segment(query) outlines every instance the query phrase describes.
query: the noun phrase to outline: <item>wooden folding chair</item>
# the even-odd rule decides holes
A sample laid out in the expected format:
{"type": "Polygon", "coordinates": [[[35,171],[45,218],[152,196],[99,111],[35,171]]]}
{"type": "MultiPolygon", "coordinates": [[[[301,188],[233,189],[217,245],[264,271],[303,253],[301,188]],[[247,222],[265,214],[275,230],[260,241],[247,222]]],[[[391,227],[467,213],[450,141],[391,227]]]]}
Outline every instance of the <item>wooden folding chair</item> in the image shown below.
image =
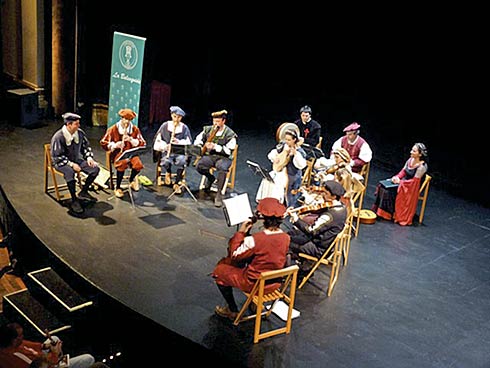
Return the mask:
{"type": "MultiPolygon", "coordinates": [[[[238,149],[238,145],[236,145],[236,147],[233,152],[233,156],[232,163],[227,173],[226,178],[225,185],[224,185],[222,190],[222,194],[225,195],[227,187],[233,190],[235,186],[235,182],[237,162],[238,149]]],[[[202,175],[199,187],[200,191],[201,190],[205,187],[206,177],[207,176],[202,175]]],[[[214,167],[210,169],[210,173],[212,174],[214,173],[216,169],[214,167]]],[[[198,159],[196,159],[195,164],[197,164],[198,159]]]]}
{"type": "MultiPolygon", "coordinates": [[[[50,143],[46,143],[48,144],[44,144],[44,192],[52,197],[53,191],[55,194],[55,198],[58,202],[66,200],[71,198],[70,193],[62,193],[62,191],[66,191],[69,189],[65,181],[63,184],[58,184],[57,177],[58,175],[64,178],[64,174],[56,169],[53,165],[51,153],[51,147],[50,143]],[[49,179],[50,173],[52,180],[53,184],[49,186],[49,179]]],[[[82,187],[82,181],[80,173],[77,173],[77,181],[80,187],[82,187]]]]}
{"type": "Polygon", "coordinates": [[[256,282],[250,293],[245,293],[247,299],[234,321],[234,326],[244,321],[255,319],[254,338],[254,343],[257,343],[259,340],[284,333],[289,334],[291,330],[292,322],[292,314],[294,307],[296,289],[297,275],[299,267],[296,264],[282,269],[272,271],[262,272],[260,277],[256,282]],[[281,300],[288,304],[288,309],[286,322],[285,326],[269,330],[265,332],[261,332],[261,320],[262,316],[268,317],[272,313],[274,305],[281,300]],[[265,288],[267,280],[274,280],[276,279],[282,279],[281,287],[272,292],[265,294],[265,288]],[[256,307],[256,314],[244,316],[251,303],[254,303],[256,307]],[[267,309],[265,303],[272,303],[267,309]]]}
{"type": "Polygon", "coordinates": [[[353,231],[355,234],[355,228],[353,228],[354,211],[351,211],[346,220],[346,223],[345,228],[342,235],[341,244],[343,266],[346,266],[348,264],[348,260],[350,251],[350,245],[353,231]]]}
{"type": "Polygon", "coordinates": [[[311,184],[311,180],[313,173],[313,169],[316,158],[311,158],[306,161],[307,162],[307,166],[305,168],[303,173],[301,182],[301,186],[310,186],[311,184]]]}
{"type": "MultiPolygon", "coordinates": [[[[363,166],[359,174],[363,176],[364,180],[363,182],[364,186],[364,190],[354,196],[355,200],[354,201],[355,208],[354,210],[356,219],[355,232],[354,234],[356,238],[358,235],[360,224],[361,214],[364,198],[368,187],[368,183],[370,168],[370,162],[369,162],[363,166]]],[[[371,210],[366,210],[369,211],[371,210]]]]}
{"type": "Polygon", "coordinates": [[[328,266],[331,268],[327,292],[327,296],[330,296],[337,281],[339,273],[343,247],[343,241],[345,241],[344,235],[347,227],[346,225],[343,230],[339,233],[322,255],[320,258],[315,257],[304,253],[299,253],[299,256],[306,259],[315,262],[312,268],[299,284],[298,289],[301,289],[310,278],[320,265],[328,266]]]}
{"type": "Polygon", "coordinates": [[[421,201],[421,208],[419,218],[419,223],[422,224],[425,212],[425,210],[428,194],[430,183],[432,177],[426,173],[424,181],[421,186],[419,190],[419,195],[418,200],[421,201]]]}

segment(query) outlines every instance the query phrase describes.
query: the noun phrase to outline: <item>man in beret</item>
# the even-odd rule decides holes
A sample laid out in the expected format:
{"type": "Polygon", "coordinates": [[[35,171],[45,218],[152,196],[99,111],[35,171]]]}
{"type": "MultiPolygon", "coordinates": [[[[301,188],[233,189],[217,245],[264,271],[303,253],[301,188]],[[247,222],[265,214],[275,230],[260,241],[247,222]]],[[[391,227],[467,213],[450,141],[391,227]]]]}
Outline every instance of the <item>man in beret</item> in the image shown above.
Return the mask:
{"type": "Polygon", "coordinates": [[[128,159],[117,160],[126,150],[137,147],[142,147],[146,146],[146,142],[141,133],[140,129],[131,122],[136,117],[136,113],[132,110],[128,108],[123,108],[117,113],[121,118],[117,123],[108,128],[100,143],[104,150],[111,152],[110,157],[116,170],[116,179],[115,196],[121,199],[124,195],[121,186],[125,171],[129,167],[131,170],[129,180],[131,189],[137,192],[140,188],[137,176],[144,166],[138,155],[135,155],[128,159]]]}
{"type": "MultiPolygon", "coordinates": [[[[344,195],[345,191],[341,184],[333,180],[327,180],[324,185],[323,197],[325,201],[325,207],[315,212],[312,220],[306,221],[300,218],[297,212],[290,214],[290,221],[294,225],[292,229],[287,232],[291,238],[288,257],[288,265],[294,261],[299,262],[299,253],[304,253],[319,258],[326,251],[337,235],[343,230],[347,216],[347,210],[345,206],[341,201],[341,197],[344,195]]],[[[300,270],[305,273],[306,269],[303,266],[300,270]]]]}
{"type": "Polygon", "coordinates": [[[216,168],[217,173],[217,193],[214,201],[215,207],[222,207],[222,193],[226,180],[226,176],[232,164],[233,155],[237,144],[237,135],[231,128],[226,125],[228,114],[227,110],[221,110],[212,113],[213,124],[204,126],[203,130],[195,139],[194,144],[201,146],[203,155],[196,165],[196,170],[207,178],[207,182],[205,190],[209,191],[216,178],[210,171],[211,168],[216,168]]]}
{"type": "Polygon", "coordinates": [[[162,123],[155,136],[153,148],[156,151],[161,152],[160,164],[162,168],[162,173],[164,173],[164,182],[161,177],[157,177],[157,185],[163,184],[168,185],[172,185],[171,175],[173,165],[176,171],[176,178],[173,187],[176,194],[182,194],[180,186],[183,176],[184,168],[187,157],[182,154],[176,154],[171,152],[171,144],[184,145],[188,145],[192,143],[192,138],[190,130],[186,124],[182,122],[185,112],[178,106],[170,106],[171,120],[162,123]]]}
{"type": "Polygon", "coordinates": [[[354,122],[344,128],[345,135],[333,143],[331,157],[333,160],[333,152],[339,148],[344,148],[349,153],[351,160],[352,172],[359,173],[364,165],[371,161],[372,157],[372,151],[368,143],[359,135],[361,124],[354,122]]]}
{"type": "Polygon", "coordinates": [[[85,132],[80,127],[80,122],[81,116],[74,113],[68,112],[63,114],[64,124],[51,138],[51,154],[54,166],[58,171],[62,172],[72,199],[70,206],[71,211],[77,214],[85,212],[79,200],[93,202],[98,200],[88,193],[90,186],[98,175],[100,168],[93,158],[93,153],[89,141],[85,132]],[[76,190],[76,184],[75,173],[83,172],[88,175],[83,186],[77,197],[76,190]]]}
{"type": "MultiPolygon", "coordinates": [[[[300,108],[300,118],[295,121],[295,123],[299,128],[300,132],[300,136],[304,138],[304,143],[308,145],[313,148],[317,146],[320,140],[321,132],[321,125],[315,120],[311,118],[312,111],[311,107],[307,105],[300,108]]],[[[311,158],[309,153],[306,159],[311,158]]],[[[306,150],[308,154],[311,150],[306,150]]]]}
{"type": "MultiPolygon", "coordinates": [[[[228,256],[220,260],[212,273],[218,288],[226,302],[227,306],[217,306],[214,312],[220,316],[234,320],[239,310],[233,295],[233,287],[249,293],[262,272],[284,268],[286,261],[286,256],[290,241],[290,236],[280,228],[286,208],[277,198],[266,197],[259,201],[256,210],[256,217],[242,223],[239,229],[229,241],[228,256]],[[263,219],[263,230],[250,235],[250,231],[257,218],[263,219]]],[[[266,293],[271,292],[279,287],[278,283],[266,285],[266,293]]]]}

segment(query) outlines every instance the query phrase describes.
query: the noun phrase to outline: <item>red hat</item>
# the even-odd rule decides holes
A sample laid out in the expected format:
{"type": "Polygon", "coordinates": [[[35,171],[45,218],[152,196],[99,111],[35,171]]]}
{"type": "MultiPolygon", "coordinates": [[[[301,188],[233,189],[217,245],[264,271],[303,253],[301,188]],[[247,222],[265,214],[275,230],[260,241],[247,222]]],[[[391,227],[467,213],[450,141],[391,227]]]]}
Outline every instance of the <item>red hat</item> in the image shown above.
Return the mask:
{"type": "Polygon", "coordinates": [[[120,110],[119,109],[118,115],[128,120],[132,120],[136,117],[136,113],[132,110],[128,108],[124,108],[120,110]]]}
{"type": "Polygon", "coordinates": [[[269,217],[273,216],[276,217],[281,217],[285,214],[286,208],[277,198],[268,197],[261,199],[257,207],[257,211],[263,215],[269,217]]]}
{"type": "Polygon", "coordinates": [[[352,123],[343,129],[344,132],[354,131],[358,130],[361,126],[356,122],[354,122],[352,123]]]}

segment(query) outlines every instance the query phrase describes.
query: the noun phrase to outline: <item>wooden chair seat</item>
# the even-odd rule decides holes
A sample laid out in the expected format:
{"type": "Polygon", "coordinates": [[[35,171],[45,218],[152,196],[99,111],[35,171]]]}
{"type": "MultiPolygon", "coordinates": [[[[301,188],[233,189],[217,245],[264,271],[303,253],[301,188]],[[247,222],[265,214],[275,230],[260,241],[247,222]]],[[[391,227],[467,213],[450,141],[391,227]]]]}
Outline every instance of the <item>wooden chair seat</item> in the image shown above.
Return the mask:
{"type": "MultiPolygon", "coordinates": [[[[71,198],[66,181],[64,181],[64,174],[56,169],[53,164],[52,160],[51,151],[51,147],[50,143],[46,143],[48,144],[44,144],[44,192],[51,196],[55,195],[54,199],[55,198],[58,202],[66,200],[71,198]],[[57,176],[61,176],[63,179],[63,184],[58,183],[58,179],[57,176]],[[52,185],[50,185],[49,180],[50,175],[52,181],[52,185]]],[[[77,182],[80,187],[82,187],[82,179],[80,173],[77,173],[77,182]]]]}
{"type": "Polygon", "coordinates": [[[344,242],[348,239],[344,236],[348,231],[346,225],[343,230],[339,233],[329,246],[319,258],[303,253],[299,253],[300,257],[314,262],[313,266],[306,276],[302,280],[297,289],[301,289],[320,266],[321,265],[330,267],[330,275],[327,290],[327,296],[330,296],[337,281],[339,273],[342,254],[344,247],[344,242]]]}
{"type": "Polygon", "coordinates": [[[263,339],[283,333],[289,334],[292,326],[292,314],[294,307],[296,289],[297,275],[299,267],[296,264],[282,269],[264,272],[262,272],[260,277],[256,282],[250,293],[243,293],[248,297],[234,321],[234,326],[242,322],[255,319],[254,337],[254,344],[263,339]],[[280,301],[284,301],[288,306],[288,311],[285,326],[261,332],[261,322],[262,316],[268,317],[272,313],[274,304],[280,301]],[[280,287],[272,292],[265,294],[266,281],[275,279],[283,279],[280,287]],[[252,302],[256,306],[256,310],[255,314],[244,316],[252,302]],[[273,303],[268,309],[265,303],[273,303]]]}

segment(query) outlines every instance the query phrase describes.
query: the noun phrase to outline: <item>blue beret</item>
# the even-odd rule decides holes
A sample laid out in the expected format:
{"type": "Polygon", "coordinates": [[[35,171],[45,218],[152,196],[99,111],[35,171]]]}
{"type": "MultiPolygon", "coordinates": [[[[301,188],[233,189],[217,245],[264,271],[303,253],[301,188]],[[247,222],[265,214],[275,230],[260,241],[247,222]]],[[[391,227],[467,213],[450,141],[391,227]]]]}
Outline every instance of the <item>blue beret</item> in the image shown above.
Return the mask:
{"type": "Polygon", "coordinates": [[[65,123],[70,122],[71,122],[82,119],[81,118],[81,116],[74,113],[68,112],[62,115],[65,123]]]}
{"type": "Polygon", "coordinates": [[[178,106],[171,106],[170,108],[170,112],[173,113],[180,115],[183,117],[185,116],[185,114],[184,110],[183,110],[178,106]]]}

